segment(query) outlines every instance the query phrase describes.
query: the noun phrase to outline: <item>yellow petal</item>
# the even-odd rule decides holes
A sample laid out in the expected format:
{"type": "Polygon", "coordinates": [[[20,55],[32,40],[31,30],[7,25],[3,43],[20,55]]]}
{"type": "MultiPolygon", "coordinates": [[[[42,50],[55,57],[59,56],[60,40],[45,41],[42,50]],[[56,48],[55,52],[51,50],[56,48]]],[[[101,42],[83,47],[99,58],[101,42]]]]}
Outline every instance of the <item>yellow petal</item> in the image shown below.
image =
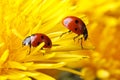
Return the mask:
{"type": "Polygon", "coordinates": [[[53,69],[64,66],[66,64],[63,62],[59,62],[61,63],[50,63],[52,64],[48,63],[46,63],[42,64],[44,63],[37,64],[37,63],[33,65],[32,64],[28,70],[43,69],[53,69]]]}
{"type": "Polygon", "coordinates": [[[18,62],[13,61],[9,61],[8,64],[8,68],[14,68],[24,70],[28,69],[24,66],[24,65],[18,62]]]}
{"type": "Polygon", "coordinates": [[[16,36],[22,40],[25,38],[15,29],[12,29],[12,33],[16,35],[16,36]]]}
{"type": "Polygon", "coordinates": [[[6,76],[0,75],[0,80],[7,80],[7,77],[6,76]]]}
{"type": "Polygon", "coordinates": [[[10,71],[9,72],[7,76],[4,76],[8,78],[6,79],[15,80],[25,80],[25,79],[29,80],[33,79],[40,80],[56,80],[50,76],[47,75],[40,72],[32,71],[20,71],[16,70],[12,70],[10,71]]]}
{"type": "MultiPolygon", "coordinates": [[[[29,77],[25,77],[21,79],[19,80],[33,80],[29,77]]],[[[16,80],[18,80],[17,78],[16,80]]]]}
{"type": "MultiPolygon", "coordinates": [[[[62,62],[72,62],[72,61],[78,61],[86,58],[89,59],[89,57],[88,56],[83,56],[83,55],[75,55],[75,54],[71,54],[71,53],[67,54],[61,52],[61,54],[56,54],[53,58],[52,60],[50,60],[50,61],[53,61],[53,62],[56,61],[57,62],[58,61],[59,62],[59,61],[62,61],[62,62]]],[[[49,61],[49,60],[48,61],[49,61]]]]}
{"type": "Polygon", "coordinates": [[[28,67],[35,64],[32,62],[25,62],[27,63],[21,63],[25,66],[28,67]]]}
{"type": "Polygon", "coordinates": [[[7,59],[9,55],[9,50],[5,50],[5,51],[0,58],[0,65],[2,65],[7,59]]]}
{"type": "Polygon", "coordinates": [[[23,72],[23,74],[27,74],[26,75],[38,80],[56,80],[50,76],[47,75],[39,72],[40,73],[36,72],[23,72]],[[36,74],[38,75],[34,75],[34,73],[36,74]]]}
{"type": "Polygon", "coordinates": [[[30,55],[34,55],[32,54],[37,53],[37,51],[38,51],[46,44],[43,42],[33,50],[30,54],[30,55]]]}
{"type": "Polygon", "coordinates": [[[49,59],[55,56],[56,53],[53,52],[53,53],[43,55],[42,53],[38,53],[40,54],[26,56],[26,59],[25,57],[24,62],[31,61],[45,61],[43,60],[49,59]]]}
{"type": "Polygon", "coordinates": [[[5,44],[4,43],[5,42],[0,43],[0,47],[1,47],[5,44]]]}
{"type": "Polygon", "coordinates": [[[111,75],[110,74],[107,70],[101,69],[97,71],[97,77],[101,79],[107,78],[111,75]]]}

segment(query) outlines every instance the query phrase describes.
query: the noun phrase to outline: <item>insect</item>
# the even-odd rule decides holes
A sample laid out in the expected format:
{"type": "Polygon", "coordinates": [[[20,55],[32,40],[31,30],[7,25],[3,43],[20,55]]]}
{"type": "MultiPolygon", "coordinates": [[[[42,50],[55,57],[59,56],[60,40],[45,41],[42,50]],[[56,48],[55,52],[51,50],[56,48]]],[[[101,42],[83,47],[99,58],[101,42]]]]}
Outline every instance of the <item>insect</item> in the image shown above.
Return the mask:
{"type": "MultiPolygon", "coordinates": [[[[52,42],[50,38],[46,35],[41,33],[35,33],[37,34],[32,34],[32,35],[27,37],[23,40],[22,45],[27,46],[27,45],[30,46],[30,50],[31,49],[31,46],[36,47],[40,44],[40,43],[45,42],[45,46],[44,44],[43,48],[51,48],[52,46],[52,42]]],[[[32,51],[28,52],[30,53],[32,51]]]]}
{"type": "MultiPolygon", "coordinates": [[[[73,32],[77,34],[78,35],[73,38],[73,40],[74,40],[82,34],[83,34],[84,41],[85,40],[87,40],[88,36],[88,32],[85,24],[80,18],[73,16],[67,16],[69,17],[65,17],[62,22],[62,23],[65,27],[69,29],[69,31],[67,32],[62,33],[60,37],[69,32],[73,32]]],[[[81,39],[81,46],[83,50],[82,41],[82,37],[81,39]]]]}

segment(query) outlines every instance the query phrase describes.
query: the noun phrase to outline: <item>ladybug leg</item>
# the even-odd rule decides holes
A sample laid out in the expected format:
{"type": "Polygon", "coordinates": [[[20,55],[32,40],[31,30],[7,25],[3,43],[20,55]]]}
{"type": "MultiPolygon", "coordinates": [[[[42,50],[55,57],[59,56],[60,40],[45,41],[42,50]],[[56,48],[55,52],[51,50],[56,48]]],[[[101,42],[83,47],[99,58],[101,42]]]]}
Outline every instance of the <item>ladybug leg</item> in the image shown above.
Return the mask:
{"type": "Polygon", "coordinates": [[[43,47],[41,47],[41,50],[43,50],[43,47]]]}
{"type": "Polygon", "coordinates": [[[81,41],[80,43],[82,50],[83,48],[83,43],[82,45],[83,41],[82,43],[83,39],[84,38],[79,38],[78,40],[78,44],[80,40],[81,41]]]}
{"type": "MultiPolygon", "coordinates": [[[[40,50],[44,50],[44,48],[42,46],[40,50]]],[[[42,53],[43,55],[44,57],[44,53],[42,53]]]]}
{"type": "MultiPolygon", "coordinates": [[[[83,48],[83,43],[82,45],[83,41],[82,43],[83,38],[79,38],[78,40],[78,44],[81,39],[81,43],[80,43],[82,50],[83,48]]],[[[76,38],[80,36],[78,35],[74,37],[73,40],[75,41],[76,38]]]]}
{"type": "Polygon", "coordinates": [[[71,31],[70,29],[69,31],[65,32],[60,35],[61,38],[64,34],[72,32],[71,31]]]}
{"type": "Polygon", "coordinates": [[[31,45],[29,45],[29,53],[28,56],[31,52],[31,45]]]}
{"type": "Polygon", "coordinates": [[[76,38],[80,36],[78,35],[74,37],[73,40],[75,41],[76,38]]]}
{"type": "Polygon", "coordinates": [[[83,50],[83,46],[82,42],[83,38],[80,38],[81,42],[81,47],[83,50]]]}

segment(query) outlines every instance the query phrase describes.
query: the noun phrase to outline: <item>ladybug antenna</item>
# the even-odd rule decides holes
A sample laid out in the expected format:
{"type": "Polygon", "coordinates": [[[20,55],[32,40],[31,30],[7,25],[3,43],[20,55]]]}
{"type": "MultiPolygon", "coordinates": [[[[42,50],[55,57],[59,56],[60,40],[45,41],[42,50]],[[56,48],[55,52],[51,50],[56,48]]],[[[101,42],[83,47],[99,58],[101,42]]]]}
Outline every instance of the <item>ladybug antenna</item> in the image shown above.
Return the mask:
{"type": "Polygon", "coordinates": [[[69,31],[65,32],[60,35],[61,38],[64,34],[72,32],[71,31],[70,29],[69,31]]]}

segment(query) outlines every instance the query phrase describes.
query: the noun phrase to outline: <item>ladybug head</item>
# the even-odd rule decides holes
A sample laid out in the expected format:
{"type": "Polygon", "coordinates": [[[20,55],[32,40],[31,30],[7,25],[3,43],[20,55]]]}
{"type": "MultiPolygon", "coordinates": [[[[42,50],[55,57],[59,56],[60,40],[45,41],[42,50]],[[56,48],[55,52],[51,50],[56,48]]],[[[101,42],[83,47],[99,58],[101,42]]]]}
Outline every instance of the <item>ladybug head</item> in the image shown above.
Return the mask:
{"type": "Polygon", "coordinates": [[[31,45],[31,36],[26,37],[23,41],[22,44],[23,45],[31,45]]]}
{"type": "Polygon", "coordinates": [[[86,27],[84,27],[83,35],[85,41],[86,39],[87,41],[88,36],[88,32],[86,27]]]}

